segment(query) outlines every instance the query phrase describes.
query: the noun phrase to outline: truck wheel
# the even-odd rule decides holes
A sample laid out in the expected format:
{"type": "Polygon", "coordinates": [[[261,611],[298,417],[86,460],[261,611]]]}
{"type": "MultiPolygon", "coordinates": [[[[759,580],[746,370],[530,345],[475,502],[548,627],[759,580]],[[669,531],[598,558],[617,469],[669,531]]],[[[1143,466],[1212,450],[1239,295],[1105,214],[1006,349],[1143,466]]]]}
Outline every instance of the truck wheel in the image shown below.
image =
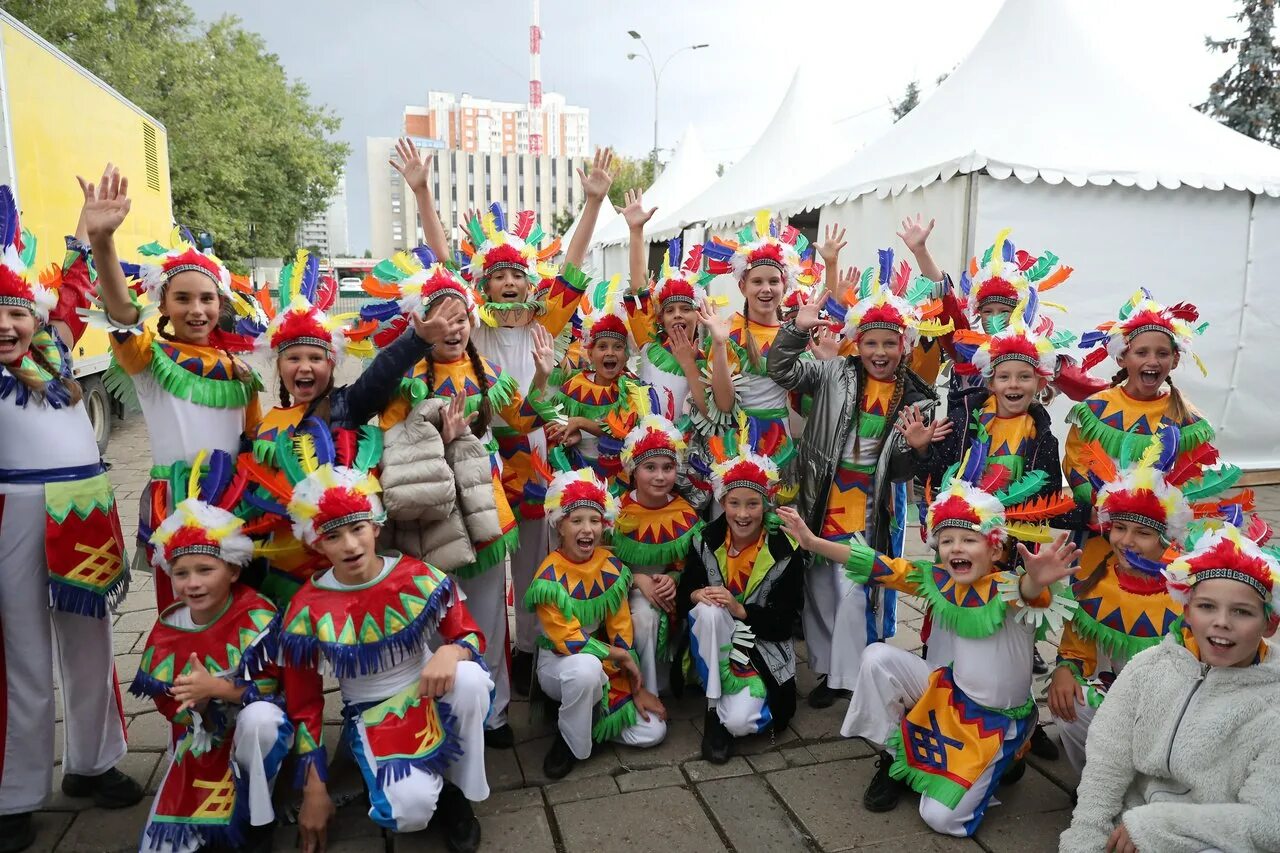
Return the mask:
{"type": "Polygon", "coordinates": [[[99,376],[91,376],[80,380],[83,393],[82,403],[92,423],[96,442],[100,454],[104,454],[109,442],[112,426],[112,411],[111,400],[99,376]]]}

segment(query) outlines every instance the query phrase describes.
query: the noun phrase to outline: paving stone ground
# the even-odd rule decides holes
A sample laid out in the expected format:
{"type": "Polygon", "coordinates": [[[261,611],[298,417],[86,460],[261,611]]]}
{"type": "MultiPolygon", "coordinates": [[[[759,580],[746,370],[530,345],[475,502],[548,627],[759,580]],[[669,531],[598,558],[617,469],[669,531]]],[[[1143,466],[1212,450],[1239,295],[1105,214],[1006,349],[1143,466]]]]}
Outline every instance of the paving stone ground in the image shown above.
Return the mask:
{"type": "MultiPolygon", "coordinates": [[[[871,814],[861,807],[861,794],[874,771],[874,753],[861,741],[840,739],[838,730],[847,702],[816,712],[803,703],[787,731],[748,739],[728,765],[713,767],[699,758],[704,699],[693,690],[667,704],[671,714],[667,741],[650,751],[607,745],[561,782],[551,783],[540,772],[552,729],[547,716],[525,702],[513,702],[510,714],[517,741],[514,751],[487,751],[491,798],[477,805],[486,850],[521,850],[530,853],[594,853],[606,847],[673,851],[901,851],[987,851],[994,853],[1052,850],[1070,818],[1069,793],[1078,782],[1067,763],[1034,760],[1022,782],[999,791],[1000,805],[992,808],[975,839],[949,839],[932,834],[917,815],[913,796],[889,814],[871,814]]],[[[37,817],[37,851],[136,851],[151,797],[132,809],[108,813],[56,793],[37,817]]],[[[147,438],[140,416],[117,422],[107,456],[129,544],[136,528],[136,505],[150,466],[147,438]]],[[[329,851],[443,851],[443,843],[430,832],[407,836],[387,836],[369,821],[357,800],[341,807],[330,831],[329,851]]],[[[152,705],[124,694],[131,750],[122,767],[154,792],[164,768],[165,724],[152,705]]],[[[150,576],[137,578],[115,621],[115,653],[122,686],[126,691],[155,612],[150,576]]],[[[900,609],[899,634],[892,642],[910,650],[919,648],[920,602],[905,598],[900,609]]],[[[354,797],[360,786],[350,759],[334,768],[333,792],[354,797]]],[[[1257,489],[1258,508],[1272,523],[1280,526],[1280,486],[1257,489]]],[[[340,717],[336,693],[326,708],[326,738],[332,755],[340,717]]],[[[295,849],[296,833],[286,817],[276,834],[276,849],[295,849]]],[[[284,814],[294,802],[286,767],[277,794],[284,814]]],[[[802,694],[814,685],[814,676],[802,662],[799,677],[802,694]]],[[[1049,641],[1041,651],[1051,661],[1055,649],[1049,641]]]]}

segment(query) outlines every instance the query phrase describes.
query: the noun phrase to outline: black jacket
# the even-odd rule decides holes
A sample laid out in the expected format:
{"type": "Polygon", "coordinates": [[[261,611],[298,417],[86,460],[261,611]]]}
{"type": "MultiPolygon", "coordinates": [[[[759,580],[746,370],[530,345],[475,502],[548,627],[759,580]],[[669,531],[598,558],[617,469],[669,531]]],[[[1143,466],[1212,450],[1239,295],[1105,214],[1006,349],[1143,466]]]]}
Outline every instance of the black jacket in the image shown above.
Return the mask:
{"type": "Polygon", "coordinates": [[[348,385],[335,388],[328,396],[330,402],[329,423],[332,429],[357,429],[383,410],[396,398],[402,379],[411,368],[427,354],[426,343],[410,328],[379,353],[355,381],[348,385]]]}

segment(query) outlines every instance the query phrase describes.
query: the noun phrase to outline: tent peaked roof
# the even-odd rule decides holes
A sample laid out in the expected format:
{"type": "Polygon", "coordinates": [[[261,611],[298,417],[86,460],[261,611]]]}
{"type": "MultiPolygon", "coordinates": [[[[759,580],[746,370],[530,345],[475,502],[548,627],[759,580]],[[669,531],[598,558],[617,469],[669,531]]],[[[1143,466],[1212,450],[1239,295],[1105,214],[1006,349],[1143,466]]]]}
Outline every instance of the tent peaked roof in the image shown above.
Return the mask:
{"type": "MultiPolygon", "coordinates": [[[[657,219],[661,219],[667,212],[673,212],[704,190],[717,179],[717,164],[709,158],[694,127],[690,125],[684,131],[670,160],[650,187],[644,191],[644,201],[646,208],[658,207],[657,219]]],[[[620,216],[607,227],[597,227],[594,243],[609,245],[629,242],[629,233],[625,221],[620,216]]]]}
{"type": "Polygon", "coordinates": [[[929,98],[854,156],[807,186],[781,207],[791,211],[844,201],[872,191],[884,196],[985,168],[993,177],[1058,183],[1137,186],[1143,189],[1189,187],[1217,190],[1228,188],[1280,196],[1280,151],[1237,133],[1189,107],[1152,97],[1140,82],[1117,70],[1093,44],[1086,23],[1079,18],[1081,5],[1065,0],[1007,0],[968,57],[929,98]]]}
{"type": "Polygon", "coordinates": [[[849,130],[839,125],[823,123],[822,117],[830,113],[830,105],[822,102],[822,88],[811,72],[803,65],[795,73],[782,101],[767,127],[746,155],[726,171],[722,177],[679,209],[664,211],[653,228],[653,239],[668,239],[692,223],[705,222],[712,227],[738,224],[775,199],[793,197],[796,190],[823,173],[847,154],[851,143],[849,130]]]}

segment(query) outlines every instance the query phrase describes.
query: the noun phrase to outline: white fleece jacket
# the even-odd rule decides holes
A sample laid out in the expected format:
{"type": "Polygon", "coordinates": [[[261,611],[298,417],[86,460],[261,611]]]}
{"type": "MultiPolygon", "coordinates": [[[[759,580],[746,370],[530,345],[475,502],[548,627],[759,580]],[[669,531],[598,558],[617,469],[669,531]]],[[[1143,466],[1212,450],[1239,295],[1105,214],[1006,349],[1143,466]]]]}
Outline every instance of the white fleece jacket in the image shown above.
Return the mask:
{"type": "Polygon", "coordinates": [[[1086,761],[1071,825],[1059,838],[1062,853],[1100,853],[1115,825],[1123,822],[1139,853],[1198,853],[1207,849],[1246,853],[1250,851],[1280,851],[1280,662],[1274,649],[1261,664],[1243,668],[1206,667],[1170,635],[1161,644],[1134,657],[1113,684],[1091,725],[1086,746],[1086,761]]]}

